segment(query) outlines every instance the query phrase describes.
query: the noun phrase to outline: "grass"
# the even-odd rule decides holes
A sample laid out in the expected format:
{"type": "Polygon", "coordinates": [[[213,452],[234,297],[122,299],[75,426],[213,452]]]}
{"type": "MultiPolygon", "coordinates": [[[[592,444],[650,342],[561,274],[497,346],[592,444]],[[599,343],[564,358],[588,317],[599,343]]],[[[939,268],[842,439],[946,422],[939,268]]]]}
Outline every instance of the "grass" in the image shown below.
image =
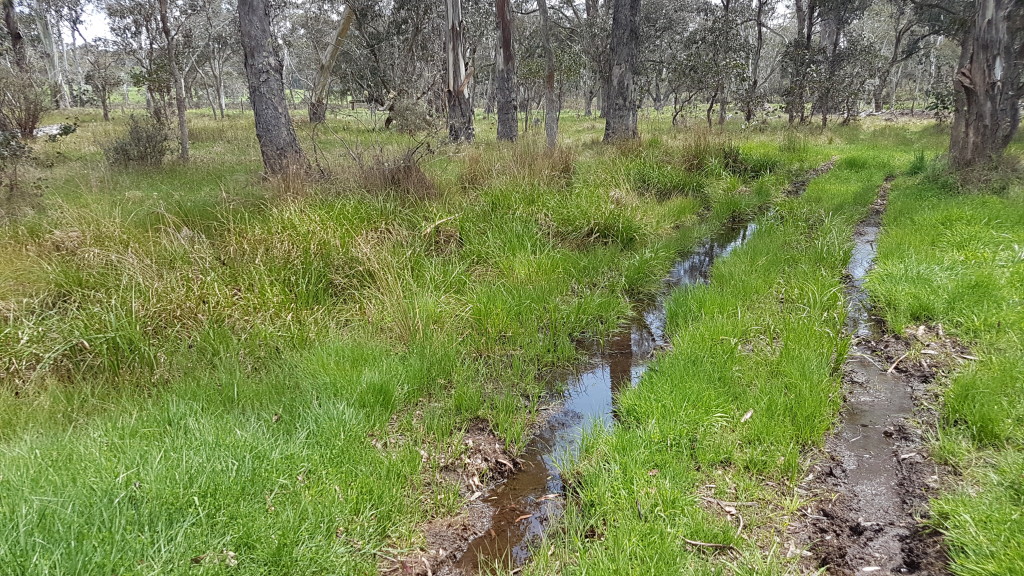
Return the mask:
{"type": "Polygon", "coordinates": [[[512,148],[491,142],[429,154],[420,165],[437,190],[426,196],[363,187],[353,178],[347,147],[372,145],[385,154],[400,153],[410,141],[368,129],[359,120],[339,119],[320,147],[337,178],[284,195],[258,183],[258,153],[245,115],[218,122],[196,115],[192,164],[129,173],[104,166],[101,149],[124,124],[84,121],[78,133],[61,142],[35,145],[42,199],[0,228],[0,308],[4,313],[0,336],[0,540],[1,574],[219,573],[232,568],[251,574],[375,573],[382,553],[417,546],[422,522],[459,506],[456,486],[431,484],[438,455],[458,451],[462,432],[474,419],[486,419],[513,451],[524,446],[546,370],[578,362],[578,342],[606,337],[630,313],[631,299],[650,298],[675,255],[739,211],[753,211],[776,196],[790,176],[822,160],[809,149],[783,147],[776,132],[734,145],[719,137],[660,129],[643,145],[618,149],[597,144],[590,120],[563,120],[565,149],[551,156],[531,136],[512,148]]]}
{"type": "Polygon", "coordinates": [[[946,534],[954,572],[964,575],[1024,573],[1024,407],[1024,346],[1021,341],[1024,320],[1024,188],[1019,181],[994,193],[986,189],[964,192],[930,166],[914,177],[900,180],[894,188],[880,244],[877,271],[871,276],[867,287],[893,330],[924,324],[941,324],[945,331],[968,343],[979,360],[942,379],[943,405],[935,452],[959,473],[932,506],[935,514],[934,524],[946,534]]]}
{"type": "MultiPolygon", "coordinates": [[[[574,504],[529,571],[539,574],[782,574],[795,570],[784,526],[802,501],[794,486],[805,470],[807,455],[833,426],[840,403],[837,369],[846,351],[841,283],[853,229],[886,175],[898,172],[869,292],[892,328],[932,321],[971,344],[980,359],[948,381],[936,453],[963,473],[933,504],[936,525],[946,533],[957,574],[1022,573],[1022,423],[1022,188],[1001,180],[998,194],[967,194],[942,175],[933,157],[945,135],[931,127],[839,127],[826,132],[767,128],[719,133],[669,126],[664,115],[644,115],[644,142],[615,148],[600,145],[598,120],[563,114],[562,148],[549,154],[534,131],[512,147],[493,142],[494,118],[478,118],[480,142],[470,147],[426,147],[412,177],[373,173],[375,160],[400,158],[416,142],[376,128],[366,112],[336,116],[317,137],[320,162],[334,177],[304,188],[263,186],[250,119],[239,112],[220,122],[199,111],[192,117],[193,162],[138,173],[106,168],[101,149],[125,126],[123,115],[106,125],[84,110],[80,132],[59,143],[37,143],[33,175],[42,196],[0,227],[0,558],[0,574],[323,574],[377,574],[382,555],[397,556],[420,545],[423,522],[455,512],[462,503],[456,485],[434,482],[439,460],[457,456],[463,431],[476,419],[486,420],[514,452],[525,445],[548,370],[578,363],[581,342],[604,339],[630,314],[632,303],[652,297],[675,256],[737,213],[774,205],[750,242],[714,267],[712,284],[679,291],[668,302],[673,346],[618,403],[615,431],[594,430],[567,472],[574,504]],[[779,198],[789,179],[837,153],[841,158],[833,172],[813,182],[803,198],[779,198]],[[764,504],[742,510],[745,528],[701,497],[764,504]],[[695,547],[683,539],[736,545],[735,556],[695,547]]],[[[300,137],[310,150],[313,131],[299,122],[300,137]]]]}
{"type": "Polygon", "coordinates": [[[658,359],[637,387],[619,396],[619,420],[614,430],[596,429],[585,439],[579,458],[568,467],[573,502],[558,534],[546,543],[530,573],[591,574],[782,574],[797,569],[785,552],[793,542],[784,527],[802,499],[794,488],[805,472],[807,450],[821,445],[835,421],[841,403],[839,366],[849,343],[843,332],[845,313],[841,289],[854,226],[864,214],[885,176],[900,169],[909,156],[881,152],[871,131],[852,130],[834,135],[843,141],[831,147],[795,142],[789,144],[821,152],[834,151],[842,157],[833,172],[812,182],[804,196],[780,203],[773,214],[762,217],[755,235],[728,258],[715,263],[711,284],[678,291],[667,303],[673,350],[658,359]],[[740,535],[735,518],[704,498],[759,504],[738,511],[746,521],[740,535]],[[686,539],[737,547],[737,555],[723,554],[687,543],[686,539]]]}

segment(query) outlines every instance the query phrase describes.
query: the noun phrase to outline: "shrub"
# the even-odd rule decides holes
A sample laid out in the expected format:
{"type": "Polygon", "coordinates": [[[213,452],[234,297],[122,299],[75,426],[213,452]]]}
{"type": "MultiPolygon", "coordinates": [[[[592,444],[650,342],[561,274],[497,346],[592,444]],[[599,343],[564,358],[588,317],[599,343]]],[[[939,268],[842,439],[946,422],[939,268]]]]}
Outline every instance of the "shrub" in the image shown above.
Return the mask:
{"type": "Polygon", "coordinates": [[[0,83],[4,87],[0,91],[0,130],[16,132],[23,138],[31,138],[35,136],[35,132],[44,113],[52,108],[52,99],[49,89],[39,87],[31,76],[24,76],[12,73],[10,70],[4,69],[0,74],[0,83]]]}
{"type": "Polygon", "coordinates": [[[15,199],[20,189],[19,168],[24,160],[31,154],[31,149],[12,132],[8,131],[0,131],[0,185],[3,189],[5,199],[9,202],[15,199]]]}
{"type": "Polygon", "coordinates": [[[360,183],[365,191],[381,193],[395,192],[419,198],[426,198],[435,195],[437,191],[437,187],[428,175],[422,170],[417,148],[398,155],[382,152],[368,161],[362,159],[358,162],[359,168],[360,183]]]}
{"type": "Polygon", "coordinates": [[[129,118],[128,131],[124,136],[116,140],[104,149],[104,154],[109,164],[119,167],[156,167],[160,166],[170,151],[169,136],[164,126],[152,120],[140,120],[133,116],[129,118]]]}

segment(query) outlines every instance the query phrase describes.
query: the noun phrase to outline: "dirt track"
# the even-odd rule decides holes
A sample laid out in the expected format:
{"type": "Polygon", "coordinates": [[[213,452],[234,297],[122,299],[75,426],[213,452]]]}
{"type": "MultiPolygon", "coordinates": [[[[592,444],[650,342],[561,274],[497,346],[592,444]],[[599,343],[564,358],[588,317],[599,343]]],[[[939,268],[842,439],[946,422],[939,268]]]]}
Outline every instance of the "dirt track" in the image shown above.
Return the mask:
{"type": "Polygon", "coordinates": [[[882,187],[870,213],[857,227],[846,289],[849,311],[847,330],[854,338],[843,371],[845,402],[839,426],[826,443],[826,456],[814,466],[804,488],[816,496],[816,502],[806,513],[806,520],[797,527],[812,553],[810,569],[827,568],[827,574],[946,574],[947,561],[940,536],[921,524],[928,516],[928,496],[938,485],[942,470],[928,456],[924,433],[935,424],[934,398],[931,386],[943,358],[950,357],[959,346],[947,340],[886,335],[881,323],[871,315],[862,281],[872,265],[889,187],[888,180],[882,187]],[[918,357],[923,349],[933,361],[932,369],[923,357],[918,357]]]}

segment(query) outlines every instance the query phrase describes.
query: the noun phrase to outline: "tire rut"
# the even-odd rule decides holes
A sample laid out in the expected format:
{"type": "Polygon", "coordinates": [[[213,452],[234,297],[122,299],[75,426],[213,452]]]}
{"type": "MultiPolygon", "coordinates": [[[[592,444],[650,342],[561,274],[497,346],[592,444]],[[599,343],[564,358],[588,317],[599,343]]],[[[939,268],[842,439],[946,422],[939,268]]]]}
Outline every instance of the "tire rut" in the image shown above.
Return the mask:
{"type": "Polygon", "coordinates": [[[928,496],[937,486],[943,471],[929,457],[921,423],[934,422],[934,413],[928,406],[932,380],[898,372],[889,354],[900,339],[884,333],[881,321],[872,316],[863,283],[866,275],[873,265],[877,241],[892,179],[884,182],[867,217],[856,226],[854,251],[847,269],[846,293],[848,304],[847,332],[853,339],[843,370],[845,400],[838,427],[826,443],[826,456],[814,466],[803,488],[818,498],[798,528],[809,545],[813,569],[825,568],[829,575],[887,574],[947,574],[947,561],[941,537],[921,523],[928,518],[928,496]]]}

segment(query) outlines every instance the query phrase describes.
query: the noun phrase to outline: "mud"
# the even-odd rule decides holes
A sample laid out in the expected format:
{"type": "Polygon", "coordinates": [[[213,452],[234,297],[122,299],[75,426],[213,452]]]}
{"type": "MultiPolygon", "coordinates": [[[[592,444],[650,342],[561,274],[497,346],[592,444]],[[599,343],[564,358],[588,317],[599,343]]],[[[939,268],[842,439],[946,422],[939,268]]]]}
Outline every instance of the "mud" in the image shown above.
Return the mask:
{"type": "MultiPolygon", "coordinates": [[[[530,559],[531,547],[541,539],[546,529],[565,510],[564,487],[559,464],[574,455],[585,431],[594,426],[614,426],[617,393],[637,383],[656,352],[670,346],[664,334],[666,317],[665,300],[672,290],[682,286],[708,282],[713,263],[747,241],[757,228],[751,217],[729,223],[677,262],[664,280],[661,296],[637,313],[627,325],[594,350],[583,370],[562,379],[552,394],[553,400],[543,409],[533,438],[517,460],[505,453],[485,423],[477,423],[467,435],[469,448],[460,465],[442,467],[443,481],[457,481],[467,502],[459,516],[434,520],[423,528],[427,546],[417,553],[382,560],[381,574],[409,576],[455,576],[477,574],[482,566],[502,566],[514,572],[530,559]],[[492,446],[496,449],[479,452],[479,446],[492,446]]],[[[786,193],[800,195],[809,181],[833,168],[834,158],[801,178],[795,192],[792,186],[786,193]]]]}
{"type": "MultiPolygon", "coordinates": [[[[913,351],[926,349],[901,336],[886,335],[880,321],[872,316],[863,282],[874,261],[877,239],[889,189],[888,180],[882,187],[868,217],[856,227],[854,251],[847,269],[848,332],[853,340],[843,371],[845,402],[839,426],[826,443],[826,457],[814,466],[802,488],[815,496],[816,503],[805,512],[807,520],[796,527],[810,549],[813,569],[825,568],[829,575],[880,574],[946,574],[946,559],[941,538],[921,523],[928,518],[928,496],[937,488],[943,472],[928,456],[924,435],[935,422],[935,398],[931,383],[941,365],[936,361],[933,371],[917,371],[918,359],[913,351]]],[[[929,344],[950,351],[957,347],[949,341],[942,345],[929,344]]]]}
{"type": "Polygon", "coordinates": [[[420,576],[450,574],[453,562],[464,554],[470,542],[485,532],[494,521],[495,511],[493,506],[483,503],[480,499],[484,492],[504,482],[522,466],[522,462],[507,452],[503,441],[491,430],[487,422],[478,420],[472,422],[462,438],[462,445],[456,455],[422,454],[425,461],[433,460],[439,471],[432,482],[458,486],[461,497],[467,502],[457,516],[433,519],[422,528],[425,541],[424,549],[397,557],[382,555],[380,570],[381,574],[399,576],[420,576]]]}
{"type": "Polygon", "coordinates": [[[839,157],[833,157],[827,162],[808,172],[803,176],[792,181],[785,191],[786,195],[794,197],[802,195],[811,181],[827,173],[833,169],[839,157]]]}

